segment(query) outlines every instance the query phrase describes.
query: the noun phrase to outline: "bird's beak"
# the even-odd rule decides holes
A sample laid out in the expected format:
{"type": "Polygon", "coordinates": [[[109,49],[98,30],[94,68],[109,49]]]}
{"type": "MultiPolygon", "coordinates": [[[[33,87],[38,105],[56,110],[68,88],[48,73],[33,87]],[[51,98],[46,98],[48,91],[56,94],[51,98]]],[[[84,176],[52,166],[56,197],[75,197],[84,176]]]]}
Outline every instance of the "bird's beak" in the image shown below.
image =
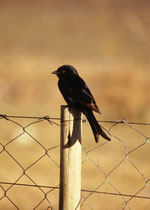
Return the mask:
{"type": "Polygon", "coordinates": [[[57,75],[58,74],[57,70],[54,71],[50,73],[55,74],[57,75]]]}

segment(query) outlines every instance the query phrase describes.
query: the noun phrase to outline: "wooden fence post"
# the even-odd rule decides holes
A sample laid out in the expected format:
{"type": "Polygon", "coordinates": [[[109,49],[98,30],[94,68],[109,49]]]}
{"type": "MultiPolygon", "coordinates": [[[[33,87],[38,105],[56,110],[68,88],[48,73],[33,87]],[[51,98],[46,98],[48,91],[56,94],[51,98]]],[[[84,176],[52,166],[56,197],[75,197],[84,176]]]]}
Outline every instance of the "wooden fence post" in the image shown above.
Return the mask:
{"type": "Polygon", "coordinates": [[[81,112],[77,110],[72,108],[70,109],[66,106],[61,106],[61,138],[60,167],[60,183],[59,204],[59,210],[79,210],[80,208],[81,192],[81,155],[82,151],[81,144],[81,127],[82,123],[81,116],[81,112]]]}

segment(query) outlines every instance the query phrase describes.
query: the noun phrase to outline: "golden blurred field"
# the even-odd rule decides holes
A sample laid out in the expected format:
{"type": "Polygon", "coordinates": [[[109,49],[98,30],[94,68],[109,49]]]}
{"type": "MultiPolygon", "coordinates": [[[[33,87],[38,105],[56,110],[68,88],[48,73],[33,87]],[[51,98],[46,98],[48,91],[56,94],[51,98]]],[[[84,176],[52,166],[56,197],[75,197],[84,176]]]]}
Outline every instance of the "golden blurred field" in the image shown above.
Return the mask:
{"type": "MultiPolygon", "coordinates": [[[[118,120],[123,119],[136,122],[150,122],[150,99],[149,95],[150,73],[150,43],[149,39],[150,31],[150,4],[147,0],[119,1],[106,0],[100,1],[65,1],[40,0],[28,1],[22,0],[6,1],[0,0],[0,70],[1,74],[0,81],[0,114],[12,115],[60,117],[60,105],[65,103],[57,88],[57,78],[49,73],[61,65],[68,64],[75,66],[90,88],[102,113],[102,116],[96,115],[98,120],[118,120]]],[[[134,194],[145,185],[144,180],[127,159],[108,178],[121,193],[134,194]]],[[[106,144],[91,152],[90,157],[108,174],[125,156],[125,148],[121,142],[114,137],[110,143],[106,144]]],[[[35,161],[43,152],[33,139],[24,134],[7,147],[10,153],[20,160],[24,167],[28,166],[29,162],[35,161]]],[[[59,169],[44,158],[28,172],[40,185],[59,185],[59,169]]],[[[59,127],[43,122],[32,126],[28,128],[32,135],[48,149],[59,144],[59,127]]],[[[19,207],[23,209],[32,209],[31,206],[35,206],[41,198],[38,190],[15,186],[9,191],[9,195],[16,204],[21,206],[21,199],[27,206],[19,207]],[[24,198],[21,197],[24,192],[24,198]]],[[[145,138],[126,125],[118,125],[110,132],[124,141],[130,151],[145,142],[145,138]]],[[[121,197],[97,194],[90,197],[87,201],[93,209],[122,209],[126,205],[121,197]]],[[[83,166],[83,173],[82,188],[91,190],[96,188],[105,178],[88,159],[83,166]]],[[[129,159],[133,161],[146,178],[150,179],[149,156],[149,144],[147,143],[130,154],[129,159]]],[[[7,155],[3,150],[0,154],[1,173],[0,177],[2,181],[13,182],[21,171],[7,155]],[[11,178],[9,169],[11,169],[11,178]]],[[[0,142],[5,145],[23,130],[1,118],[0,133],[0,142]]],[[[96,146],[90,129],[87,123],[83,123],[83,144],[88,151],[96,146]]],[[[150,204],[149,200],[133,198],[128,204],[131,209],[135,210],[142,209],[147,210],[150,204]]],[[[58,189],[48,196],[56,209],[58,208],[58,189]]],[[[0,204],[0,209],[14,209],[6,199],[1,199],[0,204]]],[[[149,126],[134,126],[149,138],[149,126]]],[[[59,165],[59,148],[49,152],[59,165]]],[[[108,183],[97,190],[111,192],[115,191],[108,183]]],[[[150,197],[150,190],[148,185],[141,194],[150,197]]],[[[44,203],[39,209],[46,209],[48,203],[44,203]]],[[[111,125],[103,123],[104,128],[109,129],[111,125]]],[[[24,125],[29,124],[28,120],[20,121],[24,125]]],[[[90,209],[89,205],[85,205],[80,209],[90,209]]],[[[24,176],[19,182],[28,182],[24,176]]],[[[83,161],[86,156],[83,150],[83,161]]],[[[99,146],[106,141],[101,140],[99,146]]]]}

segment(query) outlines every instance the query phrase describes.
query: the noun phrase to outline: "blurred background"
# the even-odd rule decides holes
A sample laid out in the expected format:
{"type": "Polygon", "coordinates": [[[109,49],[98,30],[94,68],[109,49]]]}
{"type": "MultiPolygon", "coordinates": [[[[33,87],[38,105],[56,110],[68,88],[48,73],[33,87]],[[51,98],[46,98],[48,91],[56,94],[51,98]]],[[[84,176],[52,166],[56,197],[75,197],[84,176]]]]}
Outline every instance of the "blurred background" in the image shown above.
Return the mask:
{"type": "Polygon", "coordinates": [[[0,3],[0,70],[1,74],[0,81],[0,105],[1,113],[15,114],[50,115],[59,116],[59,110],[60,104],[65,104],[57,88],[57,78],[49,73],[56,69],[61,65],[66,64],[70,64],[74,66],[90,87],[102,113],[101,119],[126,119],[143,120],[148,121],[150,117],[150,109],[149,111],[150,98],[148,94],[150,79],[150,18],[149,14],[150,8],[150,1],[130,0],[123,1],[115,0],[92,1],[88,0],[82,1],[68,1],[64,0],[60,1],[49,0],[41,1],[42,0],[27,1],[9,0],[5,1],[1,0],[0,3]]]}
{"type": "MultiPolygon", "coordinates": [[[[62,0],[58,1],[52,0],[34,0],[30,1],[24,0],[0,0],[0,113],[9,115],[40,116],[60,117],[60,105],[65,104],[57,86],[57,78],[50,73],[55,70],[60,66],[64,64],[69,64],[74,66],[78,70],[80,75],[86,82],[91,90],[102,113],[101,117],[96,114],[97,119],[102,120],[116,120],[125,119],[129,121],[136,121],[146,122],[150,121],[150,99],[149,95],[150,77],[150,4],[148,0],[139,1],[141,0],[98,0],[70,1],[62,0]]],[[[39,137],[43,141],[51,147],[50,143],[53,145],[59,144],[59,127],[51,129],[43,127],[45,136],[39,131],[37,127],[33,126],[31,130],[32,134],[39,137]],[[53,139],[49,142],[48,132],[53,139]]],[[[112,166],[113,155],[120,149],[120,145],[116,144],[112,141],[102,152],[103,158],[102,162],[107,164],[105,166],[112,166]]],[[[139,144],[138,137],[129,130],[116,131],[116,135],[124,139],[129,146],[129,148],[139,144]],[[137,142],[135,141],[129,142],[132,138],[136,138],[137,142]]],[[[3,140],[6,144],[11,139],[18,134],[18,130],[10,125],[9,132],[5,123],[1,127],[5,134],[3,140]]],[[[127,181],[122,184],[121,180],[117,182],[121,189],[128,189],[125,193],[131,193],[133,180],[139,182],[133,173],[127,181]]],[[[87,148],[96,145],[91,131],[87,125],[82,127],[86,132],[86,138],[83,138],[87,148]]],[[[148,167],[148,150],[143,150],[142,158],[138,160],[142,166],[142,161],[146,161],[144,170],[149,176],[148,167]]],[[[34,147],[34,144],[23,144],[22,160],[27,160],[27,148],[34,147]]],[[[5,164],[1,178],[10,181],[5,164]]],[[[84,188],[94,185],[88,179],[84,177],[84,188]]],[[[90,171],[95,171],[90,164],[83,172],[84,176],[90,171]]],[[[94,153],[96,161],[99,156],[99,151],[94,153]]],[[[95,209],[100,207],[94,200],[95,209]]],[[[148,135],[150,129],[142,130],[148,135]]],[[[1,157],[0,161],[4,163],[5,157],[1,157]]],[[[42,185],[43,178],[37,178],[42,185]]],[[[120,177],[124,178],[124,169],[120,177]]],[[[19,144],[15,141],[14,149],[19,144]]],[[[20,159],[20,153],[18,153],[16,158],[20,159]]],[[[114,204],[114,210],[118,204],[115,198],[116,206],[114,204]]],[[[137,161],[138,154],[133,158],[137,161]]],[[[58,180],[59,171],[57,171],[57,184],[58,180]]],[[[57,158],[59,164],[59,155],[57,158]]],[[[46,184],[50,183],[45,180],[46,184]]],[[[104,127],[108,127],[105,123],[104,127]]],[[[56,152],[52,155],[56,156],[56,152]]]]}

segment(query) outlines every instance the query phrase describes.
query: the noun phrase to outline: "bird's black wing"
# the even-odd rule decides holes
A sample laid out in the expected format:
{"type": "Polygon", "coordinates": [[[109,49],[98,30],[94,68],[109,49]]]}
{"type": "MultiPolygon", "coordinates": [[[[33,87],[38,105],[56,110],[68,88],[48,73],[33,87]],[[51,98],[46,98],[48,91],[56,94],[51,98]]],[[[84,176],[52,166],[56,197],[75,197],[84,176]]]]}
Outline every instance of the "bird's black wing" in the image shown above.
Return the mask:
{"type": "Polygon", "coordinates": [[[96,104],[95,100],[85,82],[78,76],[75,75],[68,80],[62,81],[64,80],[59,80],[58,84],[59,86],[59,88],[64,98],[69,105],[80,107],[80,106],[97,112],[100,113],[100,112],[97,105],[96,104]]]}

